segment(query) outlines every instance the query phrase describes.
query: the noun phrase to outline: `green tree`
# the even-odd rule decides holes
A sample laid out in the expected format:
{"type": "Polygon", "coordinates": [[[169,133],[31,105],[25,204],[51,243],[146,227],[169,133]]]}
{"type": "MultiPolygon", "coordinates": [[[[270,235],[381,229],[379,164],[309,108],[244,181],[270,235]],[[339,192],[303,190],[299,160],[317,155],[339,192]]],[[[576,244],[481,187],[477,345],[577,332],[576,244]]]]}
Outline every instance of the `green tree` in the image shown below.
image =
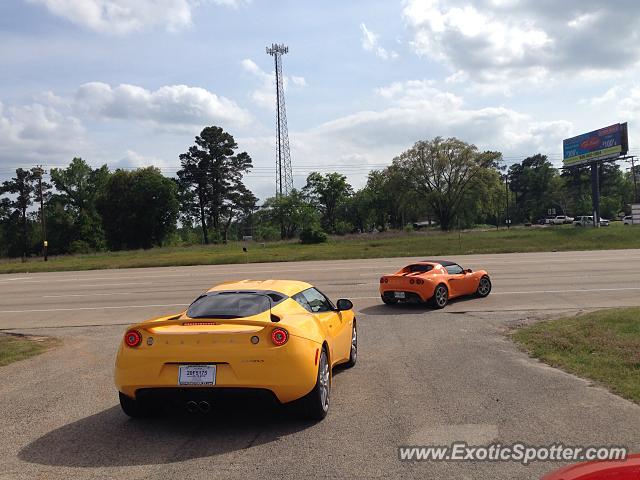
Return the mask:
{"type": "MultiPolygon", "coordinates": [[[[52,201],[57,206],[54,210],[61,214],[65,211],[72,222],[62,220],[58,222],[57,228],[70,228],[72,232],[58,232],[52,230],[53,234],[67,239],[69,247],[73,242],[81,242],[85,245],[87,250],[99,250],[105,248],[105,237],[100,216],[97,211],[96,200],[106,184],[110,174],[107,165],[94,169],[81,158],[75,156],[67,168],[51,168],[51,180],[58,193],[53,196],[52,201]]],[[[52,241],[51,243],[55,249],[56,243],[52,241]]]]}
{"type": "Polygon", "coordinates": [[[0,193],[6,193],[10,194],[9,198],[4,201],[4,209],[10,212],[9,217],[13,226],[19,226],[21,233],[21,252],[22,260],[25,261],[30,252],[31,248],[29,237],[29,227],[28,210],[33,203],[35,195],[37,176],[33,169],[29,170],[17,168],[15,177],[4,182],[0,188],[0,193]]]}
{"type": "Polygon", "coordinates": [[[259,226],[264,230],[267,228],[280,230],[282,239],[290,239],[299,235],[302,230],[306,228],[317,229],[320,225],[320,215],[317,209],[307,200],[305,195],[299,190],[293,189],[289,195],[284,195],[270,198],[265,201],[259,218],[263,224],[259,226]]]}
{"type": "Polygon", "coordinates": [[[156,167],[147,167],[131,171],[117,170],[109,177],[97,201],[97,207],[102,219],[108,245],[111,250],[146,248],[162,244],[169,234],[175,230],[179,205],[177,198],[177,188],[175,182],[163,176],[156,167]]]}
{"type": "Polygon", "coordinates": [[[247,190],[242,181],[243,174],[249,171],[252,167],[252,160],[246,152],[236,154],[237,146],[234,137],[219,127],[205,127],[195,139],[195,145],[191,146],[186,153],[180,155],[181,168],[177,173],[181,188],[181,197],[186,200],[190,198],[191,202],[183,205],[183,213],[192,214],[194,210],[198,212],[204,243],[209,244],[208,228],[210,227],[220,235],[223,218],[230,202],[235,198],[241,198],[247,190]],[[187,195],[190,191],[191,196],[187,195]]]}
{"type": "Polygon", "coordinates": [[[353,193],[353,189],[348,183],[345,176],[336,172],[330,173],[323,175],[317,172],[312,172],[307,178],[306,185],[303,189],[304,194],[308,197],[311,203],[315,205],[320,211],[322,215],[322,227],[329,232],[336,233],[340,210],[344,208],[346,201],[353,193]]]}
{"type": "Polygon", "coordinates": [[[415,191],[423,197],[430,207],[439,223],[442,230],[450,230],[454,225],[454,219],[459,215],[464,198],[469,189],[471,184],[481,173],[487,169],[496,167],[502,155],[498,152],[479,152],[476,146],[468,144],[456,138],[443,139],[439,136],[430,141],[419,141],[411,148],[403,153],[394,160],[394,164],[404,172],[404,177],[410,181],[415,191]]]}
{"type": "Polygon", "coordinates": [[[537,154],[523,160],[520,164],[515,164],[510,167],[508,172],[509,188],[514,193],[518,219],[535,220],[536,217],[545,216],[548,208],[560,206],[553,198],[553,182],[558,173],[545,155],[537,154]]]}

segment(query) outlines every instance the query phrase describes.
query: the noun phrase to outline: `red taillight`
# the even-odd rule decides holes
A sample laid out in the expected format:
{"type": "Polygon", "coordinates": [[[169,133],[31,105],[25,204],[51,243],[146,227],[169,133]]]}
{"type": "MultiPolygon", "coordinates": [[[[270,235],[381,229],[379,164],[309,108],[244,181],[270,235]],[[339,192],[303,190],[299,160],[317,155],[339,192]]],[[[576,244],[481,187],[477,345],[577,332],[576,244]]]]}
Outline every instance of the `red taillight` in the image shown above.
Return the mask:
{"type": "Polygon", "coordinates": [[[380,283],[384,283],[384,278],[381,277],[380,279],[380,283]]]}
{"type": "Polygon", "coordinates": [[[277,346],[281,346],[285,344],[288,340],[288,332],[285,330],[281,328],[276,328],[272,331],[271,336],[272,342],[277,346]]]}
{"type": "Polygon", "coordinates": [[[424,284],[424,281],[421,279],[417,279],[416,282],[419,286],[420,285],[424,284]]]}
{"type": "Polygon", "coordinates": [[[411,278],[409,283],[411,284],[414,284],[414,280],[412,279],[411,278]]]}
{"type": "Polygon", "coordinates": [[[384,278],[384,283],[388,283],[388,279],[386,278],[384,278]]]}
{"type": "Polygon", "coordinates": [[[126,345],[130,347],[135,347],[139,346],[142,342],[142,335],[136,330],[129,330],[125,335],[124,340],[126,345]]]}

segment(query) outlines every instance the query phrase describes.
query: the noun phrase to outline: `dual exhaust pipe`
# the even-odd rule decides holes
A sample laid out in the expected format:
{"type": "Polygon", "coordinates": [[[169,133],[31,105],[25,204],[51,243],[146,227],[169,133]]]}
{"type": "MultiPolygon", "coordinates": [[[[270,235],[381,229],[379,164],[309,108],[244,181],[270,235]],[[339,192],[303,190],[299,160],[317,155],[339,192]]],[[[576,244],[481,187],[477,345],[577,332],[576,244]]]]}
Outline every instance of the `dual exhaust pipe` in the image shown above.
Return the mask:
{"type": "Polygon", "coordinates": [[[201,401],[197,402],[193,400],[189,400],[185,405],[186,411],[191,414],[199,413],[207,413],[211,410],[211,406],[209,402],[205,401],[201,401]]]}

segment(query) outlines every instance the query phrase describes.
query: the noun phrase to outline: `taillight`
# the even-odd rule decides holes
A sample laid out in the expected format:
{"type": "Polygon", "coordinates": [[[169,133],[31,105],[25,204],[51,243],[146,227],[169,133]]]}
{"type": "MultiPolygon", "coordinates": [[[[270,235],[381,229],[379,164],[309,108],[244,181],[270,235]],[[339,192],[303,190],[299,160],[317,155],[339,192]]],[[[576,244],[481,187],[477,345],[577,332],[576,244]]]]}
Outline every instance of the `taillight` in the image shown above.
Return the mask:
{"type": "Polygon", "coordinates": [[[384,278],[381,277],[380,279],[380,283],[384,283],[384,278]]]}
{"type": "Polygon", "coordinates": [[[126,345],[130,347],[135,347],[139,346],[142,342],[142,335],[136,330],[129,330],[125,335],[124,340],[126,345]]]}
{"type": "Polygon", "coordinates": [[[417,279],[416,282],[419,286],[420,285],[424,284],[424,281],[421,279],[417,279]]]}
{"type": "Polygon", "coordinates": [[[409,283],[411,284],[414,284],[415,281],[412,279],[411,278],[409,283]]]}
{"type": "Polygon", "coordinates": [[[285,344],[288,340],[288,332],[285,330],[281,328],[275,328],[271,333],[271,338],[273,343],[277,346],[281,346],[285,344]]]}
{"type": "Polygon", "coordinates": [[[388,279],[386,278],[384,278],[384,283],[388,283],[388,279]]]}

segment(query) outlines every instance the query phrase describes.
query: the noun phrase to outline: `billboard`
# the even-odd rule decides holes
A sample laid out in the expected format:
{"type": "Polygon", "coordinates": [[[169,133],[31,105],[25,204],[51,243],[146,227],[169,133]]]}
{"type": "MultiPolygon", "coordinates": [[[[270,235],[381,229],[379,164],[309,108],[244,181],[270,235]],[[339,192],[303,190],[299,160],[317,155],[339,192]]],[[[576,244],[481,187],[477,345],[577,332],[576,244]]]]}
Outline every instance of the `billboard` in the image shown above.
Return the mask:
{"type": "Polygon", "coordinates": [[[627,153],[628,149],[627,126],[626,122],[622,124],[618,123],[604,128],[563,140],[563,167],[570,167],[589,163],[597,161],[616,158],[627,153]]]}

